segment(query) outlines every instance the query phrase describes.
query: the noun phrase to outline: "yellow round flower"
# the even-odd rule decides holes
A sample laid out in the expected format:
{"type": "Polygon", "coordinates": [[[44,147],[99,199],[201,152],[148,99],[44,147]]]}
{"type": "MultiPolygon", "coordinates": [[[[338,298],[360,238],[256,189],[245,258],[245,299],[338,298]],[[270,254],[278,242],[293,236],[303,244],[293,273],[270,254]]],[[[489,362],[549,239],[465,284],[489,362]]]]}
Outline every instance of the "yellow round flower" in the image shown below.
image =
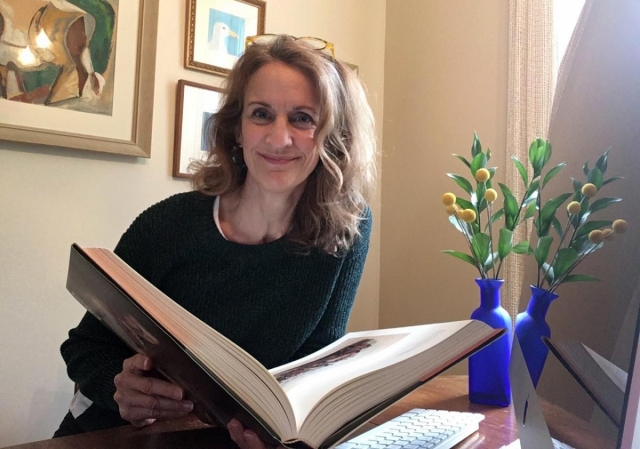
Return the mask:
{"type": "Polygon", "coordinates": [[[597,188],[594,184],[590,183],[584,184],[581,190],[582,194],[584,195],[588,198],[590,198],[594,197],[597,193],[597,188]]]}
{"type": "Polygon", "coordinates": [[[457,204],[453,204],[445,207],[445,209],[448,215],[452,215],[455,214],[459,207],[457,204]]]}
{"type": "Polygon", "coordinates": [[[604,228],[603,233],[605,237],[605,240],[609,241],[614,240],[615,236],[613,229],[605,229],[604,228]]]}
{"type": "Polygon", "coordinates": [[[626,232],[628,228],[628,224],[625,220],[621,219],[617,219],[613,222],[612,227],[613,231],[614,231],[621,234],[626,232]]]}
{"type": "Polygon", "coordinates": [[[449,206],[453,205],[456,201],[456,196],[452,193],[445,193],[442,198],[442,202],[445,206],[449,206]]]}
{"type": "Polygon", "coordinates": [[[475,178],[478,182],[486,182],[490,177],[491,176],[489,171],[485,168],[481,168],[476,171],[475,178]]]}
{"type": "Polygon", "coordinates": [[[498,195],[496,190],[491,188],[485,192],[484,198],[490,203],[494,202],[497,198],[498,195]]]}
{"type": "Polygon", "coordinates": [[[576,215],[581,211],[581,207],[580,203],[576,201],[573,201],[569,203],[567,207],[567,211],[572,215],[576,215]]]}
{"type": "Polygon", "coordinates": [[[605,233],[601,230],[594,230],[589,233],[588,237],[591,242],[597,244],[602,243],[605,239],[606,238],[605,233]]]}
{"type": "Polygon", "coordinates": [[[475,221],[476,217],[476,213],[474,210],[470,209],[467,209],[463,210],[460,216],[461,219],[468,223],[475,221]]]}

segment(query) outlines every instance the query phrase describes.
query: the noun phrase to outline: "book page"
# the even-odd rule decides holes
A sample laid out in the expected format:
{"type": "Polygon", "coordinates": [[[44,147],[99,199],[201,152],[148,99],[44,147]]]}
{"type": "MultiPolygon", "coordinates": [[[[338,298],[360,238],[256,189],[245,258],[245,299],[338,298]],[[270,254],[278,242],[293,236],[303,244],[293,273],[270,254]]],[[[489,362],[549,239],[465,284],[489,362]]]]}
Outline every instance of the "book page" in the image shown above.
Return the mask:
{"type": "MultiPolygon", "coordinates": [[[[471,323],[471,321],[461,321],[452,323],[446,323],[373,331],[351,333],[321,351],[294,362],[269,370],[280,382],[292,405],[298,423],[302,422],[321,399],[340,388],[342,393],[346,393],[353,381],[384,369],[402,370],[402,362],[429,351],[445,341],[471,323]]],[[[413,382],[427,371],[423,368],[420,372],[410,373],[413,382]]],[[[443,360],[441,356],[438,360],[432,360],[430,364],[435,366],[443,360]]],[[[399,385],[391,385],[395,390],[399,385]]]]}

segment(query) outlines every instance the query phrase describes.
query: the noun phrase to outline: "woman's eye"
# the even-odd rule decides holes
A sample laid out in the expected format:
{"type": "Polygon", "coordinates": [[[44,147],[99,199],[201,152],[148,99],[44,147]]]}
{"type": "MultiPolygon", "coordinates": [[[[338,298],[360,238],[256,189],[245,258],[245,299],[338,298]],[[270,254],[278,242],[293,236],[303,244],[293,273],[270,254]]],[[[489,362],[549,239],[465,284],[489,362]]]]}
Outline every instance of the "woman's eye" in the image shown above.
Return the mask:
{"type": "Polygon", "coordinates": [[[315,120],[309,114],[300,112],[295,114],[290,118],[290,122],[295,126],[302,129],[309,129],[315,127],[315,120]]]}
{"type": "Polygon", "coordinates": [[[265,109],[261,108],[257,108],[251,112],[250,117],[255,121],[259,122],[259,123],[263,122],[267,122],[270,120],[271,116],[269,112],[265,109]]]}

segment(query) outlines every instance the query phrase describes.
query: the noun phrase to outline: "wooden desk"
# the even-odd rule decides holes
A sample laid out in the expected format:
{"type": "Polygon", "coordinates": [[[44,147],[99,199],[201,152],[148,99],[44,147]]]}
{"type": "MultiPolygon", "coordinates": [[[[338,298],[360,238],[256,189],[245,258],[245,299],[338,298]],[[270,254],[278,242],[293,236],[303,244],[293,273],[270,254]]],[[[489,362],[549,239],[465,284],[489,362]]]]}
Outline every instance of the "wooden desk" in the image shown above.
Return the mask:
{"type": "MultiPolygon", "coordinates": [[[[182,420],[155,424],[142,429],[127,426],[81,435],[37,442],[12,447],[7,449],[111,449],[123,448],[148,449],[201,448],[212,449],[234,447],[224,430],[207,426],[190,416],[182,420]]],[[[391,407],[370,422],[378,425],[414,407],[477,412],[485,414],[485,419],[481,422],[479,431],[456,446],[457,449],[497,449],[517,439],[517,425],[512,408],[496,408],[468,403],[467,376],[439,376],[391,407]]],[[[610,441],[595,433],[588,424],[562,409],[542,401],[544,411],[552,436],[578,449],[606,449],[615,447],[615,442],[610,441]]]]}

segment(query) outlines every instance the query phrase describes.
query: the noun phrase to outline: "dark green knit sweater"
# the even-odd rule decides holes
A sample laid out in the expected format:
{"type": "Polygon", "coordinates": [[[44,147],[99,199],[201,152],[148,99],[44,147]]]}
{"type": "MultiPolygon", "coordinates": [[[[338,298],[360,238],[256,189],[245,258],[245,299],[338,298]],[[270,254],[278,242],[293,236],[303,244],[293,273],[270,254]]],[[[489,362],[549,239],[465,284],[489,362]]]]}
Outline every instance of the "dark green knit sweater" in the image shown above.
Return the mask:
{"type": "MultiPolygon", "coordinates": [[[[195,192],[175,195],[151,207],[139,216],[122,237],[115,250],[119,256],[153,284],[186,309],[242,347],[268,368],[274,367],[316,351],[344,335],[368,250],[372,218],[368,209],[360,227],[361,236],[345,257],[338,258],[313,250],[307,255],[294,254],[284,239],[261,245],[244,245],[224,240],[213,220],[214,198],[195,192]]],[[[78,384],[82,393],[92,401],[93,416],[97,416],[95,408],[115,410],[113,377],[122,370],[123,360],[131,356],[133,352],[91,315],[87,313],[77,328],[71,330],[61,349],[71,379],[78,384]]],[[[105,427],[105,422],[88,425],[86,430],[105,427]]]]}

